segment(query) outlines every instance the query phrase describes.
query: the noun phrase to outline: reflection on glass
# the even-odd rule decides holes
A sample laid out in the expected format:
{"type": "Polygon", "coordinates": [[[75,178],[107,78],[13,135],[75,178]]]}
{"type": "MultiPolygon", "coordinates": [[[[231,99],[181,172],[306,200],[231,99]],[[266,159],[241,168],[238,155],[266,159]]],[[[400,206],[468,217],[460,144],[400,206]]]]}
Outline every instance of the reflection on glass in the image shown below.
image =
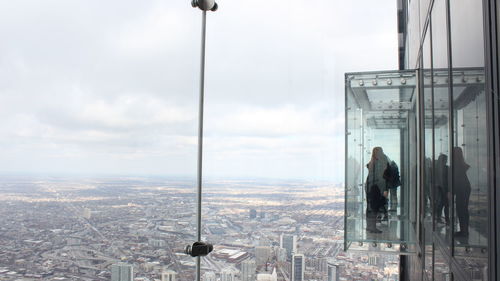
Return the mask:
{"type": "Polygon", "coordinates": [[[452,88],[453,92],[453,122],[454,126],[452,160],[453,177],[452,188],[454,203],[454,223],[453,227],[454,241],[454,255],[466,275],[475,280],[487,280],[488,250],[488,159],[486,107],[486,98],[484,88],[484,54],[483,47],[484,41],[482,7],[483,3],[471,0],[450,1],[450,21],[451,33],[453,72],[452,88]]]}
{"type": "Polygon", "coordinates": [[[482,81],[482,70],[470,70],[464,73],[464,80],[468,80],[470,84],[466,86],[466,82],[454,83],[454,121],[456,125],[454,140],[456,145],[453,149],[453,192],[455,203],[455,223],[454,227],[455,249],[455,255],[462,264],[465,270],[470,270],[471,274],[483,276],[483,271],[487,264],[488,228],[488,218],[487,154],[486,131],[486,108],[484,86],[478,79],[482,81]]]}
{"type": "Polygon", "coordinates": [[[434,98],[433,103],[434,125],[433,127],[434,139],[433,171],[434,216],[435,222],[435,231],[445,242],[448,247],[451,242],[449,218],[449,201],[452,199],[447,194],[449,167],[447,160],[449,153],[449,148],[450,142],[449,137],[449,93],[447,80],[448,70],[437,69],[433,71],[433,77],[434,85],[433,90],[434,98]]]}
{"type": "Polygon", "coordinates": [[[432,237],[433,223],[433,210],[435,206],[435,197],[433,171],[434,164],[433,155],[434,150],[432,145],[434,140],[433,130],[434,122],[433,108],[432,73],[431,66],[432,66],[430,34],[427,31],[423,46],[422,69],[422,79],[423,89],[422,91],[424,103],[424,153],[425,157],[423,173],[424,179],[423,178],[424,188],[423,192],[424,208],[424,214],[422,224],[423,229],[424,261],[424,271],[428,278],[432,278],[433,266],[432,261],[433,241],[432,237]]]}
{"type": "Polygon", "coordinates": [[[471,191],[471,185],[467,175],[467,173],[470,167],[465,161],[461,147],[453,147],[453,177],[454,191],[456,210],[456,215],[458,220],[459,226],[459,230],[454,233],[455,238],[459,240],[462,238],[468,239],[469,233],[469,221],[470,217],[469,212],[469,202],[471,191]]]}
{"type": "Polygon", "coordinates": [[[437,248],[434,252],[434,279],[432,280],[439,281],[447,281],[451,280],[450,271],[450,269],[448,263],[445,259],[443,253],[438,249],[437,248]]]}
{"type": "Polygon", "coordinates": [[[450,216],[449,203],[450,193],[448,187],[448,171],[449,167],[447,163],[448,161],[448,156],[445,154],[440,154],[435,164],[436,177],[435,178],[435,208],[434,213],[436,224],[441,224],[445,223],[446,225],[450,225],[450,216]]]}

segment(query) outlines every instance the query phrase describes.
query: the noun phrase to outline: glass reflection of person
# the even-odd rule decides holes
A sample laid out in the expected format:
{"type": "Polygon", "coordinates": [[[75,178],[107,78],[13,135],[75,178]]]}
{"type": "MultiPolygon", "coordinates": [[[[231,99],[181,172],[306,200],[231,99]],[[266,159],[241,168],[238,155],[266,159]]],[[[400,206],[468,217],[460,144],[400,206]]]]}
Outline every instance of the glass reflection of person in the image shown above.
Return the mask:
{"type": "Polygon", "coordinates": [[[425,191],[424,206],[425,215],[430,215],[430,207],[433,203],[431,198],[432,172],[432,159],[428,157],[426,158],[425,159],[425,170],[424,187],[425,191]]]}
{"type": "Polygon", "coordinates": [[[467,176],[467,171],[470,167],[465,161],[461,147],[453,147],[453,185],[455,198],[457,218],[458,218],[460,229],[460,231],[455,233],[455,237],[468,237],[469,223],[469,200],[471,192],[471,185],[469,180],[467,176]]]}
{"type": "Polygon", "coordinates": [[[366,230],[372,233],[381,233],[382,231],[376,228],[376,221],[378,213],[384,206],[386,198],[388,194],[386,181],[383,175],[389,161],[387,157],[384,153],[382,147],[374,147],[372,151],[371,160],[367,165],[368,171],[368,175],[366,184],[367,206],[366,214],[367,224],[366,230]]]}
{"type": "Polygon", "coordinates": [[[435,171],[436,171],[435,175],[436,195],[435,218],[437,223],[442,223],[442,214],[444,209],[445,222],[449,225],[449,215],[448,192],[448,166],[447,164],[448,156],[444,154],[440,154],[436,163],[435,171]]]}

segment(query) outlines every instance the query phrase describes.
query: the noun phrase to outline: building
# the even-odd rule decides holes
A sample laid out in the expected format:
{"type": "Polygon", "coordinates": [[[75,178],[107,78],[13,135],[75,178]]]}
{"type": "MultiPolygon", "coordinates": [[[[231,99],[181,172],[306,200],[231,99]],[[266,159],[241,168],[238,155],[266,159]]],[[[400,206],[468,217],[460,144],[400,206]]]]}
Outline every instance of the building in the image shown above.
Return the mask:
{"type": "Polygon", "coordinates": [[[214,272],[206,272],[203,276],[203,281],[216,281],[216,276],[214,272]]]}
{"type": "Polygon", "coordinates": [[[249,213],[249,218],[251,219],[255,219],[257,216],[257,211],[255,209],[251,209],[249,213]]]}
{"type": "Polygon", "coordinates": [[[132,281],[134,280],[133,267],[132,265],[123,263],[119,263],[117,264],[113,264],[111,267],[111,281],[132,281]]]}
{"type": "Polygon", "coordinates": [[[338,265],[328,262],[327,265],[327,281],[337,281],[339,280],[339,276],[338,265]]]}
{"type": "Polygon", "coordinates": [[[296,237],[295,235],[281,234],[280,239],[280,247],[287,250],[287,257],[288,261],[291,261],[292,255],[296,253],[297,249],[297,242],[296,237]]]}
{"type": "Polygon", "coordinates": [[[280,247],[276,249],[276,258],[278,262],[285,262],[287,259],[287,253],[286,249],[280,247]]]}
{"type": "Polygon", "coordinates": [[[346,73],[346,157],[345,248],[371,252],[383,252],[400,256],[400,280],[500,280],[498,252],[500,217],[496,206],[500,199],[497,192],[500,171],[498,33],[498,0],[398,0],[399,70],[346,73]],[[366,215],[366,188],[371,187],[364,181],[370,172],[366,165],[370,160],[375,147],[381,147],[384,154],[397,164],[402,182],[388,191],[389,209],[386,221],[373,223],[366,215]]]}
{"type": "Polygon", "coordinates": [[[221,281],[235,281],[235,279],[233,271],[230,269],[226,268],[221,271],[221,281]]]}
{"type": "Polygon", "coordinates": [[[83,218],[84,218],[88,220],[91,218],[91,214],[92,214],[91,210],[88,208],[84,208],[82,213],[84,214],[82,214],[83,218]]]}
{"type": "Polygon", "coordinates": [[[292,258],[292,268],[291,281],[304,281],[305,265],[305,258],[303,254],[294,254],[292,258]]]}
{"type": "Polygon", "coordinates": [[[257,281],[277,281],[277,275],[276,268],[274,268],[269,272],[261,273],[257,274],[257,281]]]}
{"type": "Polygon", "coordinates": [[[241,263],[241,280],[244,281],[255,281],[256,275],[256,264],[254,260],[246,260],[241,263]]]}
{"type": "Polygon", "coordinates": [[[166,246],[166,242],[164,240],[158,239],[149,239],[149,241],[148,242],[151,247],[158,248],[162,248],[166,246]]]}
{"type": "Polygon", "coordinates": [[[168,270],[161,273],[161,281],[176,281],[177,272],[170,270],[168,270]]]}
{"type": "Polygon", "coordinates": [[[315,271],[320,272],[326,272],[327,270],[327,259],[325,258],[309,258],[311,259],[307,259],[306,266],[313,267],[315,271]]]}
{"type": "Polygon", "coordinates": [[[261,266],[265,264],[270,260],[271,256],[271,248],[267,246],[257,246],[255,249],[255,258],[256,264],[257,266],[261,266]]]}

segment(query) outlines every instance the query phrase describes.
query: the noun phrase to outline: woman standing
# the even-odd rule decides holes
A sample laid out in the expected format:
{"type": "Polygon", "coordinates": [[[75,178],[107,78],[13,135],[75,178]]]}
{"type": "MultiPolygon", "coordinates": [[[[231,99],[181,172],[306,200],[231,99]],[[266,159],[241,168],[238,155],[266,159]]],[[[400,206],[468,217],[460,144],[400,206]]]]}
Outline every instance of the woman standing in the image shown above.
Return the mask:
{"type": "Polygon", "coordinates": [[[373,147],[371,159],[367,165],[368,171],[368,175],[366,185],[367,208],[366,213],[367,225],[366,230],[371,233],[381,233],[382,231],[376,228],[376,221],[379,210],[385,205],[387,194],[388,196],[387,184],[384,177],[384,173],[389,162],[381,147],[373,147]]]}
{"type": "Polygon", "coordinates": [[[461,147],[453,147],[453,185],[455,197],[456,211],[460,227],[460,231],[455,233],[455,237],[468,237],[469,231],[469,200],[471,192],[471,185],[469,180],[467,176],[467,172],[470,167],[465,161],[461,147]]]}

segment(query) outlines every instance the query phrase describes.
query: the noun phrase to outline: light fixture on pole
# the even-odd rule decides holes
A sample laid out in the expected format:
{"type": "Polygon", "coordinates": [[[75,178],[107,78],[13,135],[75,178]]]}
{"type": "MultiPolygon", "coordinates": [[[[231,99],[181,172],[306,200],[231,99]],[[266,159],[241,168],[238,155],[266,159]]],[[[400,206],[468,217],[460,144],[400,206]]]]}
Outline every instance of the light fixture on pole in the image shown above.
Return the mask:
{"type": "Polygon", "coordinates": [[[191,5],[195,8],[197,7],[202,10],[202,21],[201,44],[200,73],[199,96],[199,109],[198,144],[197,175],[197,241],[193,245],[186,248],[186,253],[196,257],[196,280],[200,281],[201,277],[201,260],[200,256],[206,255],[212,251],[213,246],[207,243],[201,241],[201,237],[202,227],[201,223],[202,201],[202,171],[203,149],[203,124],[204,102],[204,91],[205,69],[205,53],[206,31],[206,11],[217,11],[218,6],[215,0],[192,0],[191,5]]]}

